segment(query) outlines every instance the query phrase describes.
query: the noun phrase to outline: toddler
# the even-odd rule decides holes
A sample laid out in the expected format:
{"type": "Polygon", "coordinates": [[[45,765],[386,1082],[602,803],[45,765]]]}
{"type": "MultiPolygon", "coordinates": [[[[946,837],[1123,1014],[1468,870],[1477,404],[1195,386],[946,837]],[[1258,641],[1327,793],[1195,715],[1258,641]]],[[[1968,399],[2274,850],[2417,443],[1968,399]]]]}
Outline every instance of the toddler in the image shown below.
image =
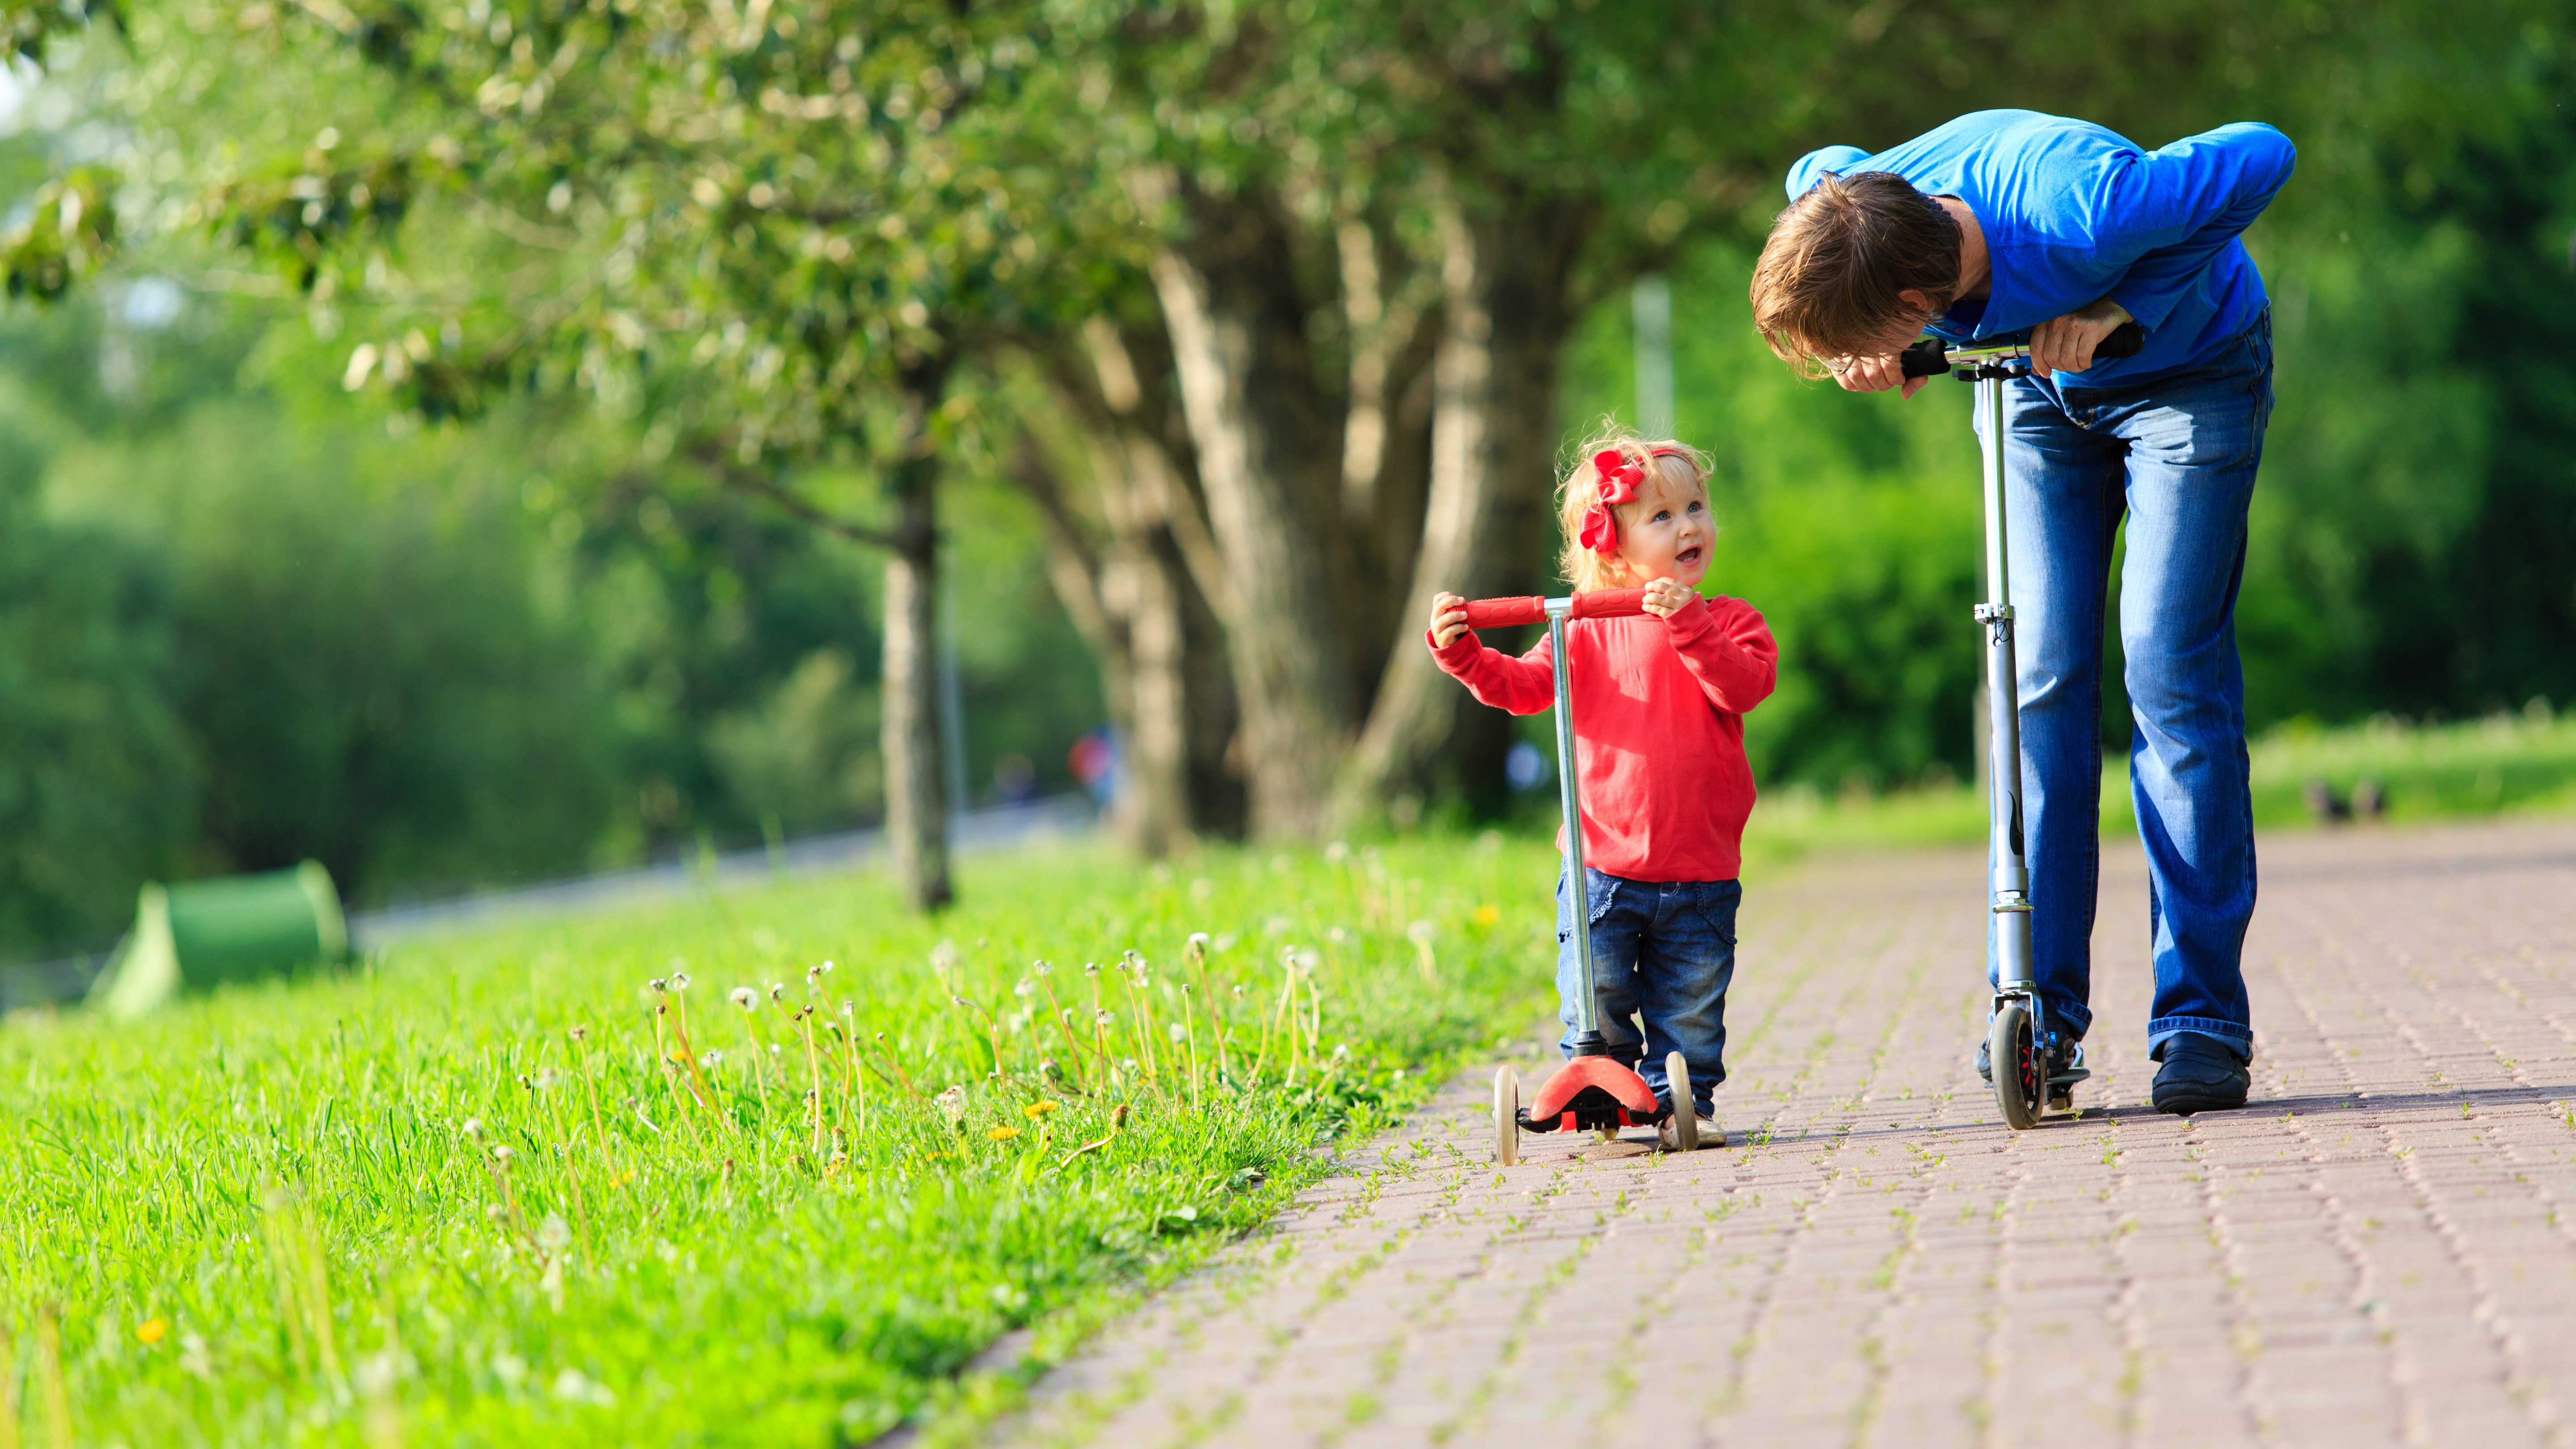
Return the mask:
{"type": "MultiPolygon", "coordinates": [[[[1759,612],[1743,601],[1699,595],[1713,538],[1703,456],[1680,443],[1611,438],[1594,442],[1559,491],[1564,572],[1576,592],[1643,587],[1645,616],[1568,620],[1566,627],[1586,865],[1580,905],[1588,912],[1598,999],[1597,1024],[1613,1055],[1641,1073],[1665,1104],[1697,1113],[1702,1144],[1725,1145],[1708,1096],[1723,1078],[1724,1003],[1734,964],[1741,834],[1755,798],[1741,721],[1774,687],[1778,651],[1759,612]],[[1686,1058],[1694,1102],[1674,1103],[1663,1062],[1676,1049],[1686,1058]]],[[[1435,597],[1428,640],[1440,665],[1485,704],[1528,715],[1552,707],[1554,663],[1545,637],[1518,659],[1483,646],[1466,627],[1463,598],[1444,592],[1435,597]]],[[[1580,988],[1568,883],[1561,874],[1558,890],[1559,977],[1565,1054],[1573,1055],[1580,988]]]]}

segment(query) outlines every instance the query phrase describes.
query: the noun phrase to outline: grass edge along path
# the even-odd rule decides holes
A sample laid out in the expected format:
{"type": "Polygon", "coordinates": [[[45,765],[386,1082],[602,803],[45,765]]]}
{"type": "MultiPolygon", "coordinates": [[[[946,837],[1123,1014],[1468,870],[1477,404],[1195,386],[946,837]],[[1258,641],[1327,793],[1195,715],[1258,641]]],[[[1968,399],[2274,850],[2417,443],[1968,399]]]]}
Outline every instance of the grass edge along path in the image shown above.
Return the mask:
{"type": "Polygon", "coordinates": [[[0,1372],[20,1444],[151,1444],[859,1444],[910,1421],[939,1443],[973,1432],[1118,1309],[1261,1223],[1330,1166],[1316,1146],[1386,1125],[1503,1036],[1517,1040],[1553,996],[1548,845],[1489,836],[1304,853],[1209,852],[1177,868],[1132,866],[1091,845],[991,858],[968,868],[966,906],[930,922],[903,916],[874,877],[802,882],[605,917],[532,923],[410,947],[350,972],[220,992],[136,1026],[27,1013],[0,1026],[0,1228],[0,1372]],[[981,1350],[1020,1328],[1034,1337],[1020,1362],[962,1374],[981,1350]]]}

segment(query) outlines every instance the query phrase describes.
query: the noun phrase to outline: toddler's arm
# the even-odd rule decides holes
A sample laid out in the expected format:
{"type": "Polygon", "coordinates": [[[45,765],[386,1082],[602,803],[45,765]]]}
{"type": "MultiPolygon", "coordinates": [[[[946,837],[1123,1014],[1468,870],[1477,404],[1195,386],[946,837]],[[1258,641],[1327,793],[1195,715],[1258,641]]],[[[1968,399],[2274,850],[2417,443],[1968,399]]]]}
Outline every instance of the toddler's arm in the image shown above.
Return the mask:
{"type": "Polygon", "coordinates": [[[1545,637],[1518,660],[1482,645],[1466,624],[1465,599],[1445,592],[1435,595],[1430,629],[1425,637],[1440,668],[1465,684],[1479,702],[1517,714],[1535,714],[1553,705],[1553,662],[1545,637]]]}
{"type": "Polygon", "coordinates": [[[1777,647],[1759,611],[1739,600],[1725,599],[1705,603],[1696,600],[1665,617],[1669,637],[1683,662],[1699,682],[1706,697],[1719,709],[1739,715],[1749,712],[1771,694],[1776,684],[1777,647]]]}

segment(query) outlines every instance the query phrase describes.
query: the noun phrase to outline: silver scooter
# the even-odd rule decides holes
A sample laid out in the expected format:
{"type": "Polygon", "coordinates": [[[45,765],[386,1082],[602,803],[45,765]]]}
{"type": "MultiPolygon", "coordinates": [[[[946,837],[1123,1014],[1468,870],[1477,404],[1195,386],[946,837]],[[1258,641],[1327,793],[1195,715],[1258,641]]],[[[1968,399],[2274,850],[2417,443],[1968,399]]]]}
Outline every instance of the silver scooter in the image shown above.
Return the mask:
{"type": "MultiPolygon", "coordinates": [[[[2065,1070],[2042,1076],[2054,1035],[2034,980],[2030,880],[2025,850],[2014,619],[2009,590],[2003,457],[2005,381],[2028,376],[2032,370],[2027,336],[1954,348],[1934,338],[1918,342],[1901,356],[1904,377],[1948,374],[1974,385],[1984,476],[1987,599],[1973,610],[1986,635],[1986,693],[1990,732],[1990,910],[1994,918],[1995,974],[1987,1049],[1997,1103],[2008,1126],[2018,1131],[2035,1127],[2046,1111],[2070,1111],[2074,1085],[2088,1077],[2079,1045],[2065,1070]]],[[[2112,331],[2093,351],[2097,361],[2135,356],[2144,346],[2144,331],[2132,321],[2112,331]]]]}

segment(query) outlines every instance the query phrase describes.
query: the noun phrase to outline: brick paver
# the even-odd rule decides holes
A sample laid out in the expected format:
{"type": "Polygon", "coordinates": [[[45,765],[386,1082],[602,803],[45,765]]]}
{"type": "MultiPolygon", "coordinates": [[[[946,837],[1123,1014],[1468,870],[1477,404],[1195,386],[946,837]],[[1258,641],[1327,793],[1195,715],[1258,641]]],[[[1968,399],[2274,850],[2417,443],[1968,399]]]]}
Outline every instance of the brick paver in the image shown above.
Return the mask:
{"type": "Polygon", "coordinates": [[[2005,1130],[1967,1060],[1983,1014],[1979,860],[1952,854],[1822,862],[1747,889],[1723,1111],[1735,1145],[1684,1159],[1586,1139],[1526,1138],[1522,1166],[1491,1166],[1484,1076],[1462,1082],[1216,1270],[1163,1297],[1047,1382],[1006,1440],[1154,1449],[1167,1445],[2319,1445],[2510,1449],[2576,1434],[2576,829],[2561,824],[2266,838],[2261,907],[2246,951],[2259,1037],[2252,1105],[2185,1121],[2146,1108],[2144,875],[2133,846],[2107,858],[2086,1111],[2022,1135],[2005,1130]]]}

